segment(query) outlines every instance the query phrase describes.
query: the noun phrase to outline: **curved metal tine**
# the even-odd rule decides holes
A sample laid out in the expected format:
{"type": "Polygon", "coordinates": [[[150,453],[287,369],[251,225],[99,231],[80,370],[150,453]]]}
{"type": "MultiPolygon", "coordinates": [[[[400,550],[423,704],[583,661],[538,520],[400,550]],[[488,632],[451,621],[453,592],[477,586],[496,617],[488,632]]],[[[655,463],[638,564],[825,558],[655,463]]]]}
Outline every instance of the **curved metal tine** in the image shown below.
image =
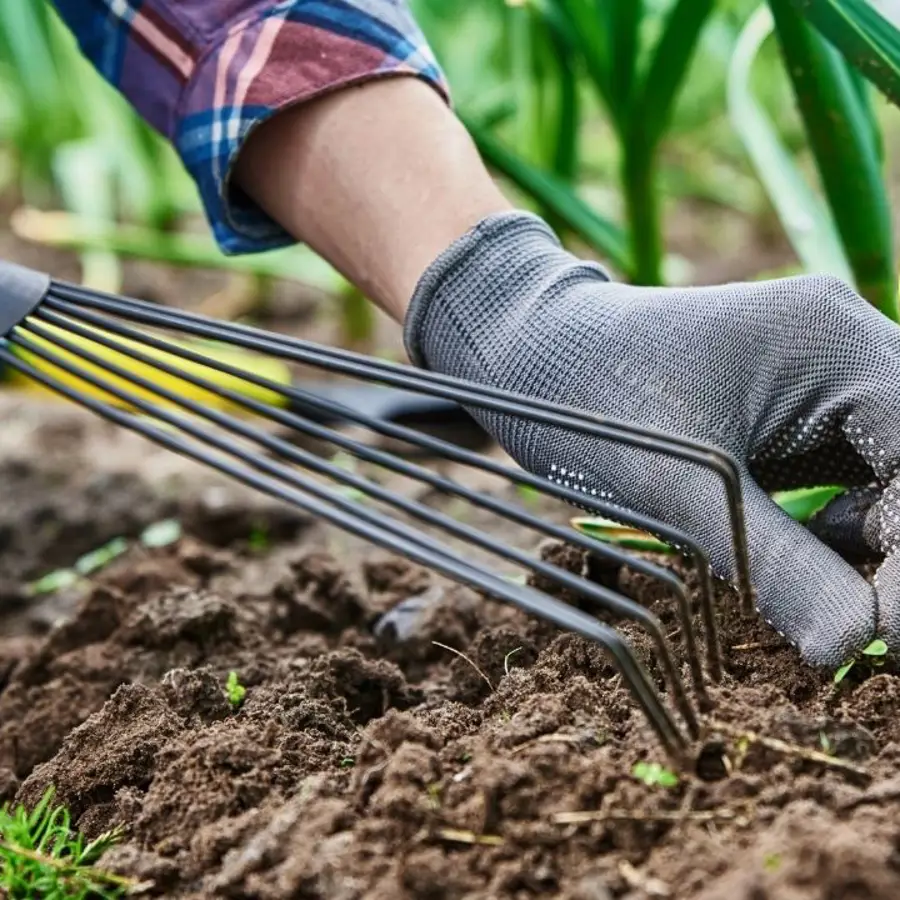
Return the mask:
{"type": "MultiPolygon", "coordinates": [[[[512,505],[472,490],[424,467],[412,464],[347,437],[335,430],[304,419],[294,413],[278,409],[225,388],[205,382],[202,386],[213,393],[226,397],[233,403],[293,429],[330,442],[359,457],[428,484],[447,493],[453,494],[515,522],[581,548],[595,555],[625,565],[664,584],[675,594],[685,650],[695,689],[702,704],[709,703],[696,645],[689,598],[684,583],[670,571],[584,536],[576,531],[551,524],[512,505]]],[[[244,378],[241,370],[151,335],[143,334],[117,321],[61,302],[39,310],[35,316],[101,343],[95,333],[75,326],[75,317],[131,341],[143,343],[152,348],[219,371],[237,378],[244,378]],[[62,308],[66,314],[60,315],[55,308],[62,308]]],[[[714,615],[706,648],[712,659],[710,668],[714,678],[720,677],[720,651],[714,615]]],[[[200,384],[196,377],[147,356],[142,361],[196,384],[200,384]]],[[[276,383],[251,374],[245,379],[265,389],[276,389],[276,383]]],[[[117,351],[128,353],[127,348],[116,346],[117,351]]],[[[506,470],[496,473],[508,478],[506,470]]],[[[323,408],[328,405],[318,400],[323,408]]]]}
{"type": "MultiPolygon", "coordinates": [[[[67,341],[29,318],[19,331],[37,336],[121,378],[225,429],[269,450],[278,456],[360,491],[485,550],[541,575],[585,597],[601,608],[639,623],[648,633],[655,644],[662,668],[672,689],[676,704],[693,738],[699,736],[699,725],[659,621],[643,607],[610,590],[594,584],[556,566],[534,558],[446,515],[386,490],[376,483],[348,472],[275,436],[267,434],[233,417],[173,392],[67,341]]],[[[154,367],[173,376],[230,399],[239,395],[215,385],[200,376],[193,375],[72,322],[62,323],[70,332],[154,367]]],[[[310,487],[292,469],[280,469],[277,474],[293,486],[309,491],[310,487]]],[[[245,462],[270,474],[273,465],[264,459],[245,458],[245,462]]]]}
{"type": "MultiPolygon", "coordinates": [[[[711,676],[716,681],[721,680],[722,666],[709,563],[706,553],[690,536],[659,521],[630,510],[626,510],[587,494],[487,459],[458,446],[395,424],[383,422],[339,406],[329,405],[332,410],[337,409],[347,418],[375,431],[427,448],[445,457],[499,476],[578,506],[627,522],[634,527],[656,534],[664,541],[687,552],[694,561],[698,573],[702,616],[707,648],[707,658],[711,676]]],[[[278,384],[221,363],[216,363],[220,370],[300,402],[327,408],[320,400],[297,389],[278,384]]],[[[174,328],[180,327],[154,310],[138,306],[135,313],[116,311],[125,318],[163,327],[174,328]]],[[[48,296],[42,306],[87,319],[91,314],[80,306],[54,296],[48,296]]],[[[690,620],[686,592],[676,590],[682,621],[690,620]]],[[[694,652],[687,654],[693,665],[692,676],[696,684],[702,682],[698,656],[694,652]]],[[[193,358],[181,348],[172,348],[172,352],[187,359],[193,358]]],[[[108,328],[109,320],[98,316],[94,321],[108,328]]],[[[114,303],[90,304],[104,309],[116,307],[114,303]]],[[[207,337],[219,337],[194,329],[192,333],[207,337]]],[[[684,629],[685,640],[691,640],[691,629],[684,629]]],[[[210,322],[210,327],[215,329],[216,323],[210,322]]]]}
{"type": "MultiPolygon", "coordinates": [[[[470,384],[459,379],[382,360],[375,360],[353,352],[321,346],[300,339],[274,335],[248,325],[217,322],[196,314],[166,308],[162,318],[169,317],[173,327],[186,331],[195,326],[201,329],[215,328],[219,333],[216,339],[248,346],[257,341],[260,349],[333,371],[428,394],[466,405],[475,406],[567,428],[597,437],[610,439],[648,450],[686,459],[712,470],[722,478],[725,488],[735,555],[737,583],[746,611],[752,611],[754,605],[740,476],[736,462],[730,454],[718,448],[635,424],[608,419],[598,415],[486,386],[470,384]],[[271,348],[277,344],[284,348],[280,354],[271,348]]],[[[68,283],[54,282],[54,287],[79,302],[127,315],[127,308],[137,315],[156,312],[140,301],[107,294],[91,293],[68,283]]]]}
{"type": "MultiPolygon", "coordinates": [[[[384,515],[371,510],[360,510],[333,492],[325,491],[327,499],[322,500],[232,462],[234,447],[227,447],[224,458],[104,402],[83,394],[25,362],[0,345],[0,361],[33,380],[79,404],[108,420],[141,434],[160,445],[196,460],[266,494],[294,505],[348,532],[390,551],[396,552],[451,579],[510,603],[526,613],[546,620],[559,627],[576,633],[604,647],[669,755],[679,762],[683,759],[688,743],[626,641],[615,631],[592,617],[533,589],[514,585],[471,563],[439,543],[384,515]]],[[[61,369],[146,412],[160,422],[180,428],[187,423],[181,417],[147,403],[78,367],[32,346],[32,351],[61,369]]],[[[197,429],[203,442],[212,437],[197,429]]],[[[10,342],[19,342],[13,333],[10,342]]]]}

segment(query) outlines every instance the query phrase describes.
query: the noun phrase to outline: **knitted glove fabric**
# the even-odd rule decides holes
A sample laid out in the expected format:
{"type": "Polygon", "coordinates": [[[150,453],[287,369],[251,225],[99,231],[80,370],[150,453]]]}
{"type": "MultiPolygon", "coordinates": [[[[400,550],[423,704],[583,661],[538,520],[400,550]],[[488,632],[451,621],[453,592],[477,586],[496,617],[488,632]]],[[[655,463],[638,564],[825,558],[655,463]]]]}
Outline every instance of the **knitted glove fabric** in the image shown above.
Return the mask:
{"type": "MultiPolygon", "coordinates": [[[[879,635],[893,648],[900,646],[900,395],[900,330],[837,278],[820,276],[692,289],[640,288],[613,283],[601,267],[568,254],[544,221],[517,211],[489,217],[456,242],[430,266],[419,283],[404,326],[407,349],[415,364],[447,374],[652,428],[719,447],[739,461],[745,501],[752,577],[761,614],[815,665],[838,666],[879,635]],[[833,483],[878,486],[879,498],[868,518],[867,542],[888,555],[874,589],[840,556],[777,508],[767,491],[833,483]]],[[[735,567],[722,485],[714,475],[690,463],[500,414],[472,411],[511,456],[528,471],[678,526],[708,550],[716,574],[732,579],[735,567]]]]}

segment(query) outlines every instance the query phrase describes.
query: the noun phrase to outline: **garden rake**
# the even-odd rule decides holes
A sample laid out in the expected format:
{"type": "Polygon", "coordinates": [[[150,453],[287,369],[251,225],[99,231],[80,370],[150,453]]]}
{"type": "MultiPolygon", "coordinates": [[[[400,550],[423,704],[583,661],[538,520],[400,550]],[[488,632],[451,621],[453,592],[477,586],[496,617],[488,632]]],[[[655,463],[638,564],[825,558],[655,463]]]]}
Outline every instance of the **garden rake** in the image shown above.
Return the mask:
{"type": "Polygon", "coordinates": [[[722,667],[709,562],[703,548],[679,529],[581,492],[576,484],[552,482],[430,434],[319,395],[270,376],[272,362],[295,363],[471,409],[498,412],[685,460],[719,476],[728,510],[742,608],[753,607],[740,486],[735,462],[721,451],[683,439],[530,398],[235,323],[227,323],[149,303],[91,291],[12,264],[0,263],[0,366],[153,441],[392,552],[603,646],[668,754],[680,760],[700,731],[698,712],[708,704],[705,678],[720,679],[722,667]],[[644,607],[616,591],[534,556],[450,515],[386,487],[352,468],[312,453],[284,436],[285,430],[324,441],[353,458],[413,480],[545,537],[568,543],[609,564],[628,567],[661,583],[676,604],[692,691],[688,689],[659,620],[644,607]],[[690,558],[697,573],[706,662],[705,673],[686,586],[673,572],[567,527],[542,520],[524,507],[449,477],[332,426],[340,420],[469,468],[481,471],[655,535],[690,558]],[[649,634],[674,710],[621,634],[589,613],[589,609],[635,622],[649,634]],[[532,586],[517,583],[457,548],[460,542],[522,568],[580,598],[577,607],[532,586]],[[412,524],[411,519],[440,531],[440,539],[412,524]],[[230,353],[254,354],[254,365],[230,353]]]}

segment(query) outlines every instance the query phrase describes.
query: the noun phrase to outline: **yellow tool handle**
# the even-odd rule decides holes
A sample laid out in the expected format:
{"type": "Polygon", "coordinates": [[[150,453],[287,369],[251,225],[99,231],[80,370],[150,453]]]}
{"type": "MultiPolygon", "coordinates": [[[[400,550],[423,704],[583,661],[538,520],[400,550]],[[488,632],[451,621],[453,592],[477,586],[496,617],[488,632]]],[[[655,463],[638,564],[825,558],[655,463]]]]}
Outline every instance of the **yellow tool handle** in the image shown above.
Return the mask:
{"type": "MultiPolygon", "coordinates": [[[[241,408],[222,397],[173,374],[162,371],[154,365],[136,360],[128,355],[54,325],[42,322],[42,329],[52,331],[71,344],[90,352],[99,359],[182,397],[220,410],[241,408]]],[[[262,388],[246,380],[222,372],[213,367],[186,360],[176,355],[91,328],[121,345],[132,348],[175,369],[203,379],[215,385],[275,407],[287,407],[287,401],[281,394],[262,388]]],[[[287,387],[291,384],[291,374],[287,365],[277,360],[225,346],[173,340],[167,338],[168,342],[234,368],[287,387]]],[[[101,365],[89,362],[33,333],[28,333],[28,339],[61,360],[78,366],[118,388],[160,405],[175,405],[111,372],[101,365]]],[[[21,359],[43,373],[84,394],[123,408],[130,408],[129,404],[17,345],[10,343],[9,348],[21,359]]],[[[6,374],[6,381],[16,387],[44,391],[48,390],[13,370],[6,374]]]]}

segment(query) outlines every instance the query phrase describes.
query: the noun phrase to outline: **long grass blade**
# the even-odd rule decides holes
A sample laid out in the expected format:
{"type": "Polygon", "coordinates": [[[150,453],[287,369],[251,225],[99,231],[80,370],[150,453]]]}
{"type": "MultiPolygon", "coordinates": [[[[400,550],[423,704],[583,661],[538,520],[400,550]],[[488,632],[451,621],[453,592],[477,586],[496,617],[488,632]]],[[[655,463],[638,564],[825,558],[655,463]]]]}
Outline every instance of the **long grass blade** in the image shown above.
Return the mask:
{"type": "MultiPolygon", "coordinates": [[[[107,150],[108,144],[101,139],[94,138],[64,144],[57,149],[53,162],[54,175],[64,201],[69,210],[95,227],[113,226],[116,217],[112,161],[107,150]]],[[[121,289],[122,270],[117,255],[105,249],[85,249],[81,254],[82,280],[85,285],[104,292],[115,293],[121,289]]]]}
{"type": "Polygon", "coordinates": [[[893,0],[791,0],[794,7],[805,15],[845,57],[893,102],[900,105],[900,9],[893,0]]]}
{"type": "Polygon", "coordinates": [[[878,127],[867,107],[862,102],[848,62],[821,35],[805,22],[789,0],[770,0],[775,29],[827,199],[831,207],[859,293],[895,321],[898,313],[894,270],[892,218],[875,135],[878,127]]]}
{"type": "Polygon", "coordinates": [[[641,133],[651,147],[656,146],[669,124],[674,103],[685,79],[702,31],[714,9],[715,0],[677,0],[665,23],[662,34],[652,52],[649,64],[638,88],[637,109],[635,114],[641,121],[641,133]]]}
{"type": "Polygon", "coordinates": [[[552,125],[549,129],[542,121],[548,149],[546,156],[547,164],[556,175],[570,183],[575,180],[578,166],[578,140],[581,122],[581,106],[579,90],[579,78],[581,71],[579,64],[578,41],[570,21],[554,0],[536,0],[530,9],[535,18],[536,32],[546,37],[539,44],[541,63],[547,69],[552,104],[552,125]]]}
{"type": "Polygon", "coordinates": [[[208,236],[195,234],[161,232],[139,226],[94,223],[70,213],[59,211],[46,212],[22,207],[13,213],[10,220],[12,231],[20,238],[36,243],[76,251],[98,250],[115,254],[125,258],[139,259],[178,266],[241,272],[267,278],[280,278],[296,281],[329,293],[338,293],[348,284],[332,267],[306,247],[293,247],[240,257],[223,255],[208,236]]]}
{"type": "Polygon", "coordinates": [[[631,271],[631,259],[625,235],[618,226],[601,216],[579,197],[569,185],[555,176],[532,165],[509,149],[476,123],[466,120],[466,124],[480,151],[488,163],[548,209],[563,223],[602,255],[607,263],[624,272],[631,271]]]}
{"type": "Polygon", "coordinates": [[[608,4],[602,0],[535,0],[538,4],[550,7],[566,23],[565,27],[575,39],[573,43],[582,57],[586,70],[599,97],[611,116],[620,133],[624,126],[618,95],[618,88],[614,83],[612,72],[613,65],[610,44],[612,32],[612,21],[608,4]]]}
{"type": "Polygon", "coordinates": [[[644,15],[644,0],[605,0],[609,7],[609,38],[613,100],[618,113],[618,117],[624,121],[629,115],[636,78],[640,28],[644,15]]]}
{"type": "Polygon", "coordinates": [[[748,155],[785,230],[786,234],[804,269],[810,272],[830,273],[852,282],[853,276],[831,213],[826,205],[807,183],[796,162],[782,142],[770,118],[754,96],[751,87],[752,70],[760,48],[773,31],[773,21],[769,8],[762,4],[749,19],[741,32],[730,64],[727,82],[728,111],[732,124],[748,155]]]}

